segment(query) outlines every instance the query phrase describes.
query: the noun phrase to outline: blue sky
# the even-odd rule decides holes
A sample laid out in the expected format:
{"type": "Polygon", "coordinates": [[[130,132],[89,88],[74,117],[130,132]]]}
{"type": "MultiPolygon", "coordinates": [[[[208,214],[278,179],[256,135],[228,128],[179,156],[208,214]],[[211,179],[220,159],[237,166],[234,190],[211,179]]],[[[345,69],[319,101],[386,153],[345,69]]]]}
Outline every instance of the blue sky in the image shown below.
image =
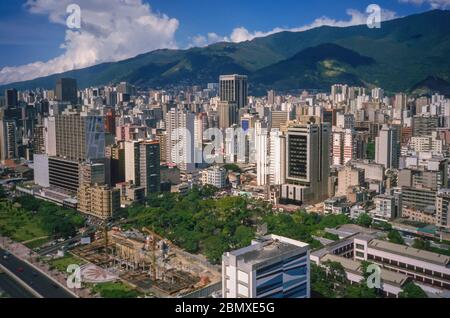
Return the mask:
{"type": "MultiPolygon", "coordinates": [[[[403,16],[428,10],[432,7],[450,8],[450,0],[330,0],[301,1],[297,0],[159,0],[126,0],[133,3],[136,10],[130,13],[131,20],[135,20],[137,15],[146,11],[141,2],[147,3],[151,6],[146,15],[150,17],[158,16],[157,27],[152,24],[148,40],[145,33],[131,28],[129,34],[117,31],[113,22],[110,27],[114,39],[123,36],[123,41],[110,49],[99,36],[100,45],[97,51],[91,53],[95,58],[80,57],[81,61],[72,65],[61,66],[61,70],[82,67],[110,60],[123,58],[161,47],[184,48],[189,46],[204,45],[221,40],[233,40],[232,31],[241,26],[251,34],[258,31],[264,33],[272,31],[276,28],[291,29],[311,24],[317,19],[323,17],[338,21],[346,21],[350,20],[347,10],[352,9],[364,13],[368,4],[375,3],[396,16],[403,16]],[[109,50],[116,53],[100,54],[100,50],[109,50]],[[124,51],[126,46],[130,46],[129,52],[124,51]],[[208,38],[207,33],[215,33],[208,38]],[[127,45],[131,38],[133,43],[127,45]],[[149,40],[147,45],[141,44],[149,40]]],[[[60,2],[79,3],[83,14],[101,29],[105,23],[93,15],[103,10],[106,16],[112,13],[119,15],[123,12],[123,0],[2,0],[0,4],[0,69],[6,66],[17,67],[38,61],[44,63],[67,53],[68,48],[61,48],[67,34],[67,29],[63,22],[51,18],[52,14],[58,16],[60,20],[65,19],[64,7],[60,2]],[[27,1],[31,2],[32,8],[25,6],[27,1]],[[88,2],[98,2],[98,8],[93,5],[88,2]],[[49,8],[44,7],[53,2],[49,8]]],[[[0,72],[0,82],[22,79],[14,76],[15,68],[7,73],[3,68],[0,72]]],[[[71,39],[68,46],[72,51],[84,41],[80,35],[79,39],[71,39]]],[[[29,67],[18,71],[33,73],[29,67]]],[[[55,64],[64,65],[65,61],[57,60],[55,64]]],[[[44,68],[49,64],[42,64],[35,67],[44,68]]],[[[97,34],[91,31],[90,36],[95,38],[97,34]]],[[[67,59],[81,56],[77,53],[67,59]]],[[[39,76],[46,75],[40,71],[39,76]]],[[[96,45],[94,40],[90,45],[96,45]]]]}

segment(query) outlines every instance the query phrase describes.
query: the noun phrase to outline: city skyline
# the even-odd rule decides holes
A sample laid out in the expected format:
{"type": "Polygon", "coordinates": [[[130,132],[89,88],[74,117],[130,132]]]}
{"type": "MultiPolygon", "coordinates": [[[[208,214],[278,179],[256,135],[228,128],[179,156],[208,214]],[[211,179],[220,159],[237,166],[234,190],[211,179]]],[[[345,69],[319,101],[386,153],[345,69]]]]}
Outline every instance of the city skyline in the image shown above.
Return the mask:
{"type": "Polygon", "coordinates": [[[345,305],[345,299],[422,298],[450,299],[450,9],[450,0],[409,0],[381,1],[377,4],[353,0],[302,4],[291,0],[278,3],[234,1],[216,3],[173,0],[78,0],[29,0],[16,4],[3,2],[0,7],[13,13],[10,18],[2,19],[4,35],[0,44],[10,49],[15,45],[49,47],[65,42],[63,48],[46,55],[34,50],[11,59],[8,51],[0,54],[8,62],[44,59],[40,62],[0,68],[0,298],[134,298],[153,303],[160,301],[168,311],[200,314],[248,312],[279,312],[287,307],[276,298],[317,298],[324,304],[333,297],[345,305]],[[47,40],[27,41],[40,32],[46,32],[47,40]],[[37,30],[24,37],[23,32],[32,24],[37,30]],[[197,299],[203,305],[186,302],[186,298],[197,299]],[[21,26],[11,30],[12,19],[21,26]],[[214,307],[215,298],[226,299],[214,307]],[[294,20],[295,11],[306,10],[294,20]],[[256,301],[270,298],[270,303],[256,301]]]}

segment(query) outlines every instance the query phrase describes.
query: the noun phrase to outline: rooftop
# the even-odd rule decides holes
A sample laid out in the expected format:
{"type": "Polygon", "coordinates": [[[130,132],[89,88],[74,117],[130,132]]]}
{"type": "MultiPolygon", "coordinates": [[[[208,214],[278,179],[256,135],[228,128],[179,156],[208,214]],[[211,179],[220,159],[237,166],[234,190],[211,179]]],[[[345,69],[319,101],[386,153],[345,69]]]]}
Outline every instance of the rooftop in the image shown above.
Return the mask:
{"type": "Polygon", "coordinates": [[[392,243],[375,239],[369,243],[369,247],[376,249],[394,253],[424,261],[428,262],[442,266],[447,266],[450,262],[450,256],[448,256],[418,249],[411,247],[392,243]]]}
{"type": "Polygon", "coordinates": [[[252,266],[253,265],[260,264],[273,259],[282,257],[296,251],[307,248],[308,244],[286,238],[273,235],[268,235],[252,242],[250,246],[230,252],[228,254],[236,257],[236,261],[242,265],[252,266]]]}
{"type": "MultiPolygon", "coordinates": [[[[363,275],[363,270],[362,263],[353,259],[345,258],[331,254],[326,254],[321,260],[321,262],[331,261],[340,263],[344,268],[346,270],[363,275]]],[[[407,275],[402,274],[387,270],[382,268],[381,271],[381,280],[398,286],[401,286],[406,283],[408,279],[407,275]]]]}
{"type": "Polygon", "coordinates": [[[257,264],[288,253],[294,251],[298,249],[298,247],[293,245],[277,241],[274,241],[266,245],[254,250],[238,256],[238,262],[243,262],[249,264],[257,264]]]}

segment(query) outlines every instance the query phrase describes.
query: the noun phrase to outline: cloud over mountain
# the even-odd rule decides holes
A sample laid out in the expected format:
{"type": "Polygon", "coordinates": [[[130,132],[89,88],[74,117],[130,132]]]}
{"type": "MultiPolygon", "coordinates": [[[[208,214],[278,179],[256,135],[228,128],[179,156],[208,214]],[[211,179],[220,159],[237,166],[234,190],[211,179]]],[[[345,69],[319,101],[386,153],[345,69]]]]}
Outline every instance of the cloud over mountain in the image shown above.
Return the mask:
{"type": "MultiPolygon", "coordinates": [[[[206,36],[199,35],[195,37],[192,45],[197,46],[205,46],[217,42],[232,42],[237,43],[251,40],[259,37],[263,37],[284,31],[299,32],[323,26],[345,27],[357,25],[366,24],[367,20],[369,14],[353,9],[347,9],[346,13],[351,18],[347,20],[337,20],[324,16],[316,19],[310,24],[298,27],[288,28],[277,27],[269,31],[250,31],[246,28],[242,26],[233,29],[230,35],[221,37],[214,33],[210,33],[206,36]]],[[[391,20],[397,17],[396,13],[390,10],[382,9],[381,13],[382,21],[386,21],[391,20]]]]}
{"type": "MultiPolygon", "coordinates": [[[[0,80],[2,84],[26,80],[89,66],[104,62],[116,61],[132,57],[139,54],[161,48],[176,48],[175,33],[179,26],[178,20],[152,11],[151,7],[140,0],[78,0],[77,4],[81,7],[81,26],[80,30],[66,29],[64,42],[60,45],[64,50],[63,54],[48,61],[38,61],[24,65],[12,67],[5,67],[0,70],[0,80]]],[[[74,0],[28,0],[24,7],[32,14],[46,15],[51,23],[66,25],[67,7],[74,0]]]]}
{"type": "Polygon", "coordinates": [[[450,0],[399,0],[400,3],[406,3],[418,5],[428,4],[433,9],[446,9],[450,8],[450,0]]]}

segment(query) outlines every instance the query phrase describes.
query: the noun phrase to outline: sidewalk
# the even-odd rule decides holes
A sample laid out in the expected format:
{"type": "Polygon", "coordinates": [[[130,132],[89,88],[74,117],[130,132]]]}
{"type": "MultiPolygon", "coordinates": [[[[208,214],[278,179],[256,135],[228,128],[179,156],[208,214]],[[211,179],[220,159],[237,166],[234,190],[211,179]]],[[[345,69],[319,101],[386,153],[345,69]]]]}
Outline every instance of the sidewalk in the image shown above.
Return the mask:
{"type": "MultiPolygon", "coordinates": [[[[67,286],[67,278],[69,274],[63,273],[56,270],[50,270],[50,269],[48,264],[38,260],[39,255],[33,251],[22,244],[15,242],[8,238],[2,237],[0,235],[0,247],[4,248],[18,257],[40,269],[43,273],[57,281],[63,286],[67,286]]],[[[80,298],[92,298],[89,288],[82,288],[80,289],[69,289],[80,298]]]]}

